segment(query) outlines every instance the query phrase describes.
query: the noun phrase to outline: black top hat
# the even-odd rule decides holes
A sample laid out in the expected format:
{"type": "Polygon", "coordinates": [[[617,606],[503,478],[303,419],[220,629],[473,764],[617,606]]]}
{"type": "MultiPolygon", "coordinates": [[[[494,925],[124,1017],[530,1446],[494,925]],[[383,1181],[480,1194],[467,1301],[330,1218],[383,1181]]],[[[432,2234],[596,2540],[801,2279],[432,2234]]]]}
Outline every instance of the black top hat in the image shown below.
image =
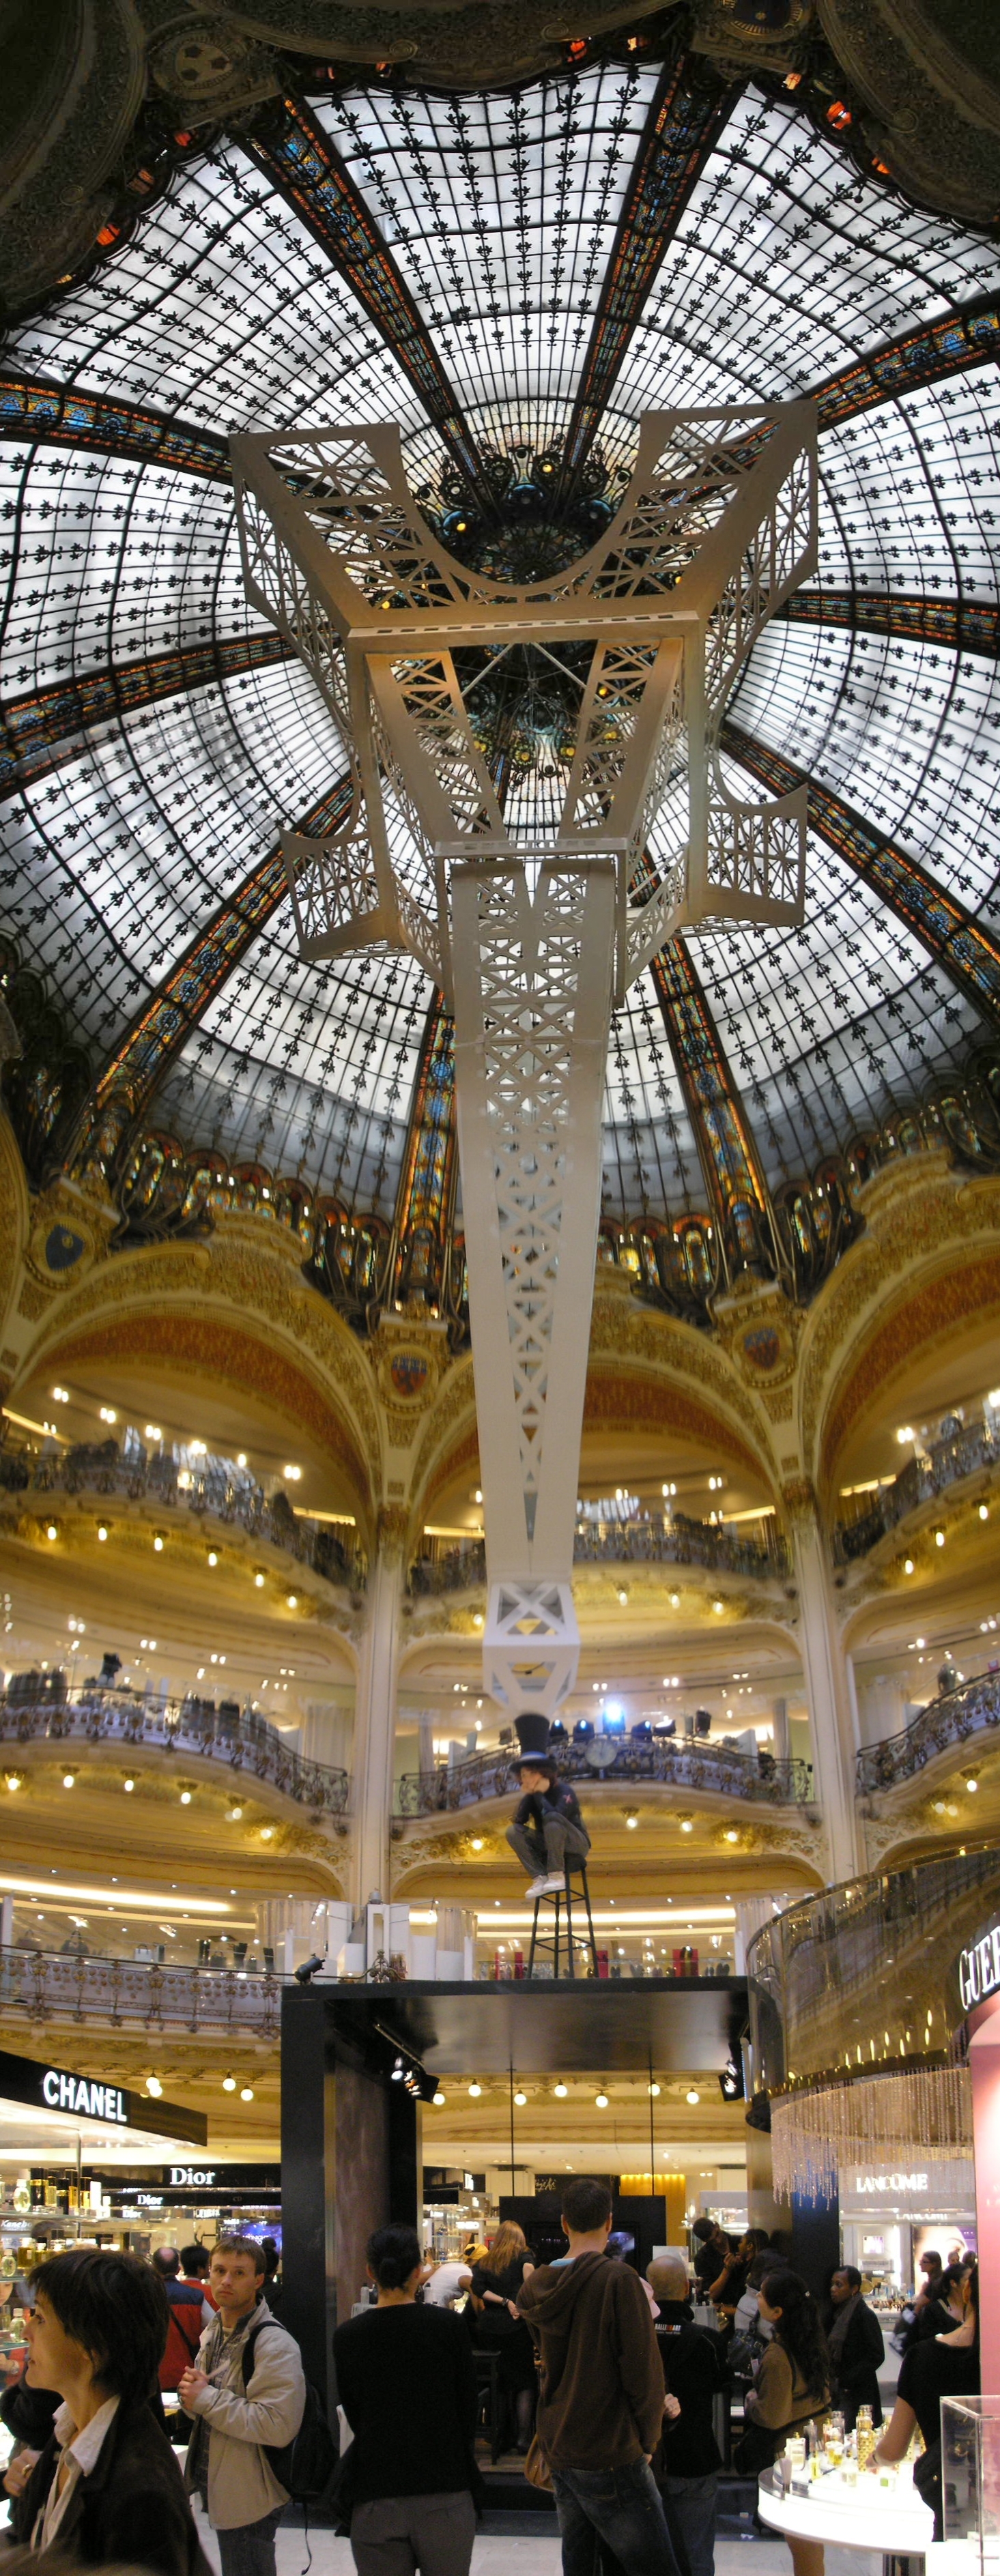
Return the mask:
{"type": "Polygon", "coordinates": [[[543,1714],[526,1712],[515,1719],[515,1728],[520,1749],[517,1755],[511,1757],[511,1767],[518,1770],[522,1767],[532,1767],[555,1776],[557,1762],[549,1748],[549,1721],[543,1714]]]}

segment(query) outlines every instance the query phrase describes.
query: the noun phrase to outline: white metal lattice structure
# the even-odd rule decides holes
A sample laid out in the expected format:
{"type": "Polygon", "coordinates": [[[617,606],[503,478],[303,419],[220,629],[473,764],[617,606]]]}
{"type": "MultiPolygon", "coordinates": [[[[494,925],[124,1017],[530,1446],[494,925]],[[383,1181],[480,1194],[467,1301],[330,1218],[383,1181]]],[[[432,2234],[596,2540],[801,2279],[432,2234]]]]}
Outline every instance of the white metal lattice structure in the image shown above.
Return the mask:
{"type": "Polygon", "coordinates": [[[232,451],[245,585],[251,599],[291,642],[326,699],[356,784],[352,813],[334,841],[288,840],[286,859],[302,955],[315,960],[371,944],[409,950],[453,1001],[457,1106],[490,1592],[484,1651],[485,1685],[504,1707],[557,1710],[574,1684],[579,1650],[571,1583],[574,1516],[600,1193],[600,1115],[612,1005],[677,928],[729,919],[782,925],[803,919],[805,791],[775,802],[738,802],[720,773],[717,741],[727,697],[766,621],[815,568],[816,417],[808,401],[780,406],[649,414],[642,423],[635,469],[617,514],[597,546],[566,570],[520,588],[485,578],[449,555],[409,494],[397,430],[387,425],[234,437],[232,451]],[[559,823],[549,847],[521,844],[509,830],[471,724],[455,653],[480,676],[510,648],[586,645],[591,653],[559,823]],[[389,810],[403,816],[411,842],[405,871],[394,859],[389,810]],[[686,765],[684,809],[667,790],[686,765]],[[656,866],[645,846],[658,822],[656,866]],[[684,810],[673,837],[663,817],[684,810]]]}

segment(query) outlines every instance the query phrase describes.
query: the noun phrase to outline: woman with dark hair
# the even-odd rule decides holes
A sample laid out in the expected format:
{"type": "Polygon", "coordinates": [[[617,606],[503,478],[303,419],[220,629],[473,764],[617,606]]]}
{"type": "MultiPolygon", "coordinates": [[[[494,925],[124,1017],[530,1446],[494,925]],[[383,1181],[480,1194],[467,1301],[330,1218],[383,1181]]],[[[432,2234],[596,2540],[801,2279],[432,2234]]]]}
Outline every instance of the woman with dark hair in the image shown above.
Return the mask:
{"type": "Polygon", "coordinates": [[[367,2247],[368,2275],[378,2291],[377,2307],[339,2326],[332,2339],[338,2398],[354,2436],[340,2493],[341,2510],[350,2516],[352,2551],[359,2576],[378,2576],[390,2565],[394,2576],[420,2568],[422,2576],[468,2576],[482,2485],[474,2458],[477,2393],[471,2345],[463,2320],[445,2308],[417,2306],[423,2259],[415,2231],[392,2225],[375,2232],[367,2247]]]}
{"type": "MultiPolygon", "coordinates": [[[[746,2394],[745,2415],[748,2425],[772,2436],[771,2459],[781,2457],[788,2434],[829,2409],[831,2373],[829,2354],[816,2303],[802,2278],[788,2267],[769,2272],[758,2294],[760,2318],[772,2328],[771,2338],[762,2358],[755,2387],[746,2394]]],[[[823,2576],[824,2554],[822,2542],[788,2537],[795,2576],[823,2576]]]]}
{"type": "Polygon", "coordinates": [[[75,2249],[50,2259],[33,2275],[34,2307],[26,2319],[28,2387],[57,2392],[59,2400],[50,2436],[15,2506],[16,2533],[42,2556],[83,2565],[131,2564],[169,2576],[210,2576],[170,2441],[152,2414],[149,2401],[166,2340],[169,2311],[161,2279],[138,2258],[108,2251],[75,2249]]]}
{"type": "Polygon", "coordinates": [[[968,2276],[964,2320],[950,2331],[921,2338],[910,2346],[901,2364],[895,2408],[869,2460],[869,2468],[903,2459],[917,2425],[926,2447],[914,2473],[921,2496],[935,2514],[934,2541],[943,2540],[941,2424],[941,2397],[980,2394],[980,2355],[977,2266],[973,2264],[968,2276]]]}
{"type": "Polygon", "coordinates": [[[523,2230],[513,2221],[503,2221],[491,2243],[486,2263],[477,2263],[471,2275],[471,2304],[474,2319],[473,2338],[477,2350],[498,2353],[500,2386],[513,2401],[516,2418],[517,2446],[523,2456],[530,2447],[537,2382],[533,2340],[515,2305],[519,2290],[534,2268],[523,2230]]]}
{"type": "Polygon", "coordinates": [[[930,2288],[928,2297],[917,2309],[909,2349],[924,2340],[939,2335],[946,2335],[964,2322],[968,2303],[970,2279],[974,2268],[973,2258],[968,2256],[963,2260],[950,2264],[939,2273],[930,2288]]]}

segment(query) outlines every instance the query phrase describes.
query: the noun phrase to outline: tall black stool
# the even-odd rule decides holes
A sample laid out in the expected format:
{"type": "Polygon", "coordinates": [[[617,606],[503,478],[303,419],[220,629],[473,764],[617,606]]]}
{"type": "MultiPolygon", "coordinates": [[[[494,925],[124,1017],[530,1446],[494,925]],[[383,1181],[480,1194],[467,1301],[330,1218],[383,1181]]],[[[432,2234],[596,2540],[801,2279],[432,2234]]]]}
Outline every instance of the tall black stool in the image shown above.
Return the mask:
{"type": "Polygon", "coordinates": [[[596,1978],[599,1972],[585,1858],[566,1855],[564,1863],[564,1886],[534,1899],[534,1914],[527,1975],[529,1980],[533,1977],[536,1953],[551,1954],[553,1978],[559,1979],[561,1941],[565,1942],[568,1979],[575,1981],[574,1947],[578,1947],[589,1956],[589,1973],[596,1978]],[[586,1913],[587,1931],[575,1930],[573,1925],[571,1870],[581,1878],[583,1901],[586,1913]],[[552,1927],[548,1935],[539,1932],[539,1914],[542,1906],[552,1907],[552,1927]],[[565,1905],[565,1923],[561,1917],[565,1905]]]}

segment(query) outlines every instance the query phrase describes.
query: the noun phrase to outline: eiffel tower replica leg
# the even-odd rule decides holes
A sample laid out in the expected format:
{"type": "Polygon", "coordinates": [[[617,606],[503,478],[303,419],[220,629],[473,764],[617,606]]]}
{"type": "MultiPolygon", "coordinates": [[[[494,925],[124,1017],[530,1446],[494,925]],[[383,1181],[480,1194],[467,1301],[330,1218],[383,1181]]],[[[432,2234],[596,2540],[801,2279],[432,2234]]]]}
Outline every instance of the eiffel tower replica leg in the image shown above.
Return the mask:
{"type": "Polygon", "coordinates": [[[554,1719],[575,1684],[580,1645],[572,1597],[573,1540],[600,1197],[602,1104],[611,1007],[615,926],[615,874],[612,860],[570,856],[543,860],[532,900],[529,866],[518,860],[457,868],[452,879],[456,1092],[482,1487],[490,1499],[486,1525],[489,1594],[484,1649],[484,1687],[506,1713],[532,1708],[554,1719]]]}

